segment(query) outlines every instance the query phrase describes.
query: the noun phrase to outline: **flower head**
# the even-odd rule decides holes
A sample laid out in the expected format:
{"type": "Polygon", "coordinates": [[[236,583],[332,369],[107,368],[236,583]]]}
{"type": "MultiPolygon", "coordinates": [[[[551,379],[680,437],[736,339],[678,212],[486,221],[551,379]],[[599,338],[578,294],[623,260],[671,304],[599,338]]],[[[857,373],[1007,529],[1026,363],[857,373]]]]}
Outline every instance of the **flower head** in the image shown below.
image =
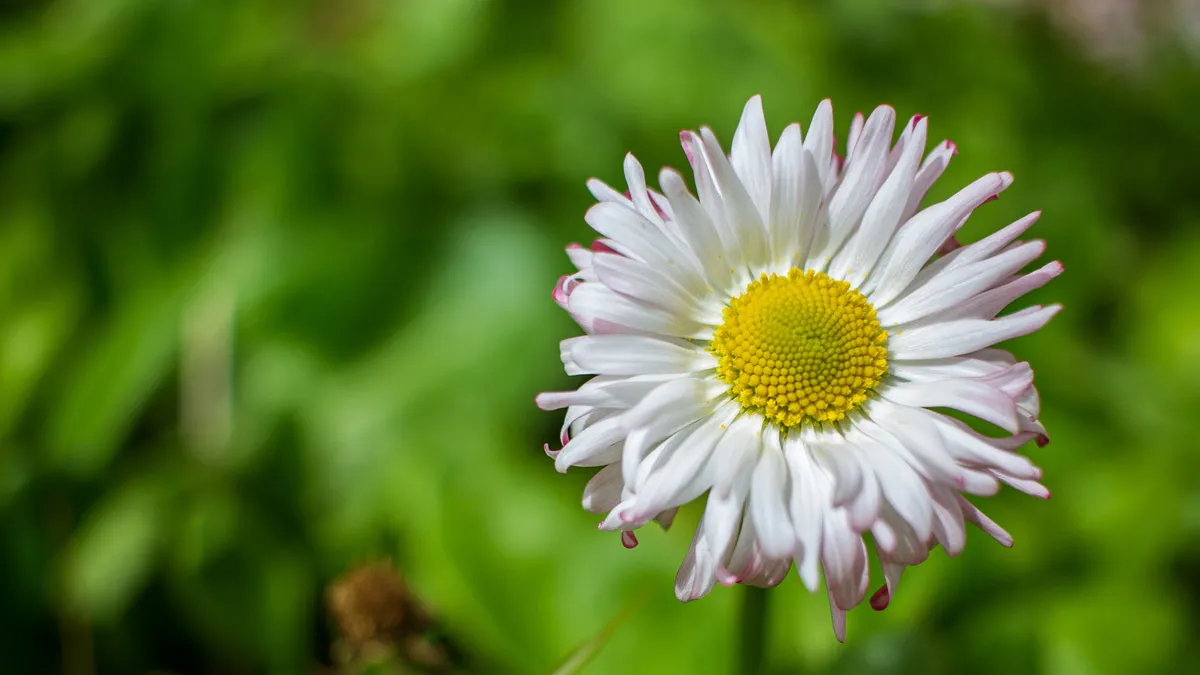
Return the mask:
{"type": "Polygon", "coordinates": [[[962,495],[991,496],[1004,484],[1044,499],[1040,469],[1014,451],[1031,439],[1047,442],[1030,365],[991,345],[1038,330],[1061,308],[1034,306],[1000,316],[1011,302],[1062,273],[1057,261],[1022,275],[1020,271],[1044,252],[1044,242],[1016,240],[1040,215],[1031,214],[974,243],[960,246],[955,235],[973,211],[1012,184],[1010,173],[989,173],[942,202],[920,209],[920,202],[957,150],[948,140],[926,154],[927,119],[916,115],[893,142],[895,113],[886,105],[853,120],[845,160],[834,152],[832,105],[822,102],[804,136],[798,123],[787,127],[772,150],[758,96],[747,103],[728,157],[709,128],[680,134],[695,180],[695,197],[671,168],[659,172],[661,193],[648,189],[642,167],[631,154],[625,160],[625,194],[594,180],[588,184],[597,201],[585,218],[601,236],[588,250],[575,244],[566,250],[578,272],[560,278],[553,295],[587,334],[562,341],[561,356],[568,375],[595,375],[575,391],[542,393],[537,401],[544,410],[566,408],[561,450],[548,450],[560,472],[572,466],[601,467],[584,490],[584,508],[606,515],[600,529],[618,531],[625,546],[636,546],[634,531],[653,520],[668,526],[678,506],[707,494],[704,512],[674,586],[681,601],[703,597],[717,582],[775,586],[794,565],[806,586],[815,592],[824,576],[838,639],[844,639],[845,611],[861,603],[869,586],[865,533],[871,533],[887,581],[870,600],[876,610],[888,606],[904,568],[922,562],[937,544],[953,557],[963,550],[967,521],[1009,546],[1012,538],[962,495]],[[1009,435],[986,436],[934,408],[954,409],[988,422],[1009,435]]]}

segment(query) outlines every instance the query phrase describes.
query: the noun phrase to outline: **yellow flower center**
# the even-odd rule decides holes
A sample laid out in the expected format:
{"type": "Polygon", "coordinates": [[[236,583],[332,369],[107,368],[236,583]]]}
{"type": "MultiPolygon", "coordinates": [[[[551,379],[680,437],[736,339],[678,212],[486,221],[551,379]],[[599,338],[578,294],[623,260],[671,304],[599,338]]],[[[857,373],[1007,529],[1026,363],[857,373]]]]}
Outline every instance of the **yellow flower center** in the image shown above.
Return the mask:
{"type": "Polygon", "coordinates": [[[724,309],[723,320],[709,347],[718,358],[718,377],[730,385],[730,393],[746,410],[757,412],[781,426],[792,428],[805,424],[838,421],[862,404],[887,371],[886,350],[887,332],[881,328],[875,310],[864,296],[851,288],[847,282],[835,280],[823,273],[792,268],[786,276],[762,275],[724,309]]]}

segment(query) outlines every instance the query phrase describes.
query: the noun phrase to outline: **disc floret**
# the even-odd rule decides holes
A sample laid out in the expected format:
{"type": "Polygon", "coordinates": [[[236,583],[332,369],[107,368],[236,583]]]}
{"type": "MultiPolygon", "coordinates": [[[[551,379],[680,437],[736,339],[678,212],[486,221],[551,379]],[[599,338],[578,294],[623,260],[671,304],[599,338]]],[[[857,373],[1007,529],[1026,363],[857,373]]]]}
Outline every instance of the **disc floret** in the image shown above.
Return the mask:
{"type": "Polygon", "coordinates": [[[709,348],[718,358],[718,376],[730,386],[730,394],[745,410],[758,412],[772,422],[788,428],[840,420],[864,403],[887,371],[887,332],[883,330],[869,301],[846,282],[836,280],[821,272],[793,268],[785,276],[763,274],[723,310],[723,322],[716,332],[709,348]]]}

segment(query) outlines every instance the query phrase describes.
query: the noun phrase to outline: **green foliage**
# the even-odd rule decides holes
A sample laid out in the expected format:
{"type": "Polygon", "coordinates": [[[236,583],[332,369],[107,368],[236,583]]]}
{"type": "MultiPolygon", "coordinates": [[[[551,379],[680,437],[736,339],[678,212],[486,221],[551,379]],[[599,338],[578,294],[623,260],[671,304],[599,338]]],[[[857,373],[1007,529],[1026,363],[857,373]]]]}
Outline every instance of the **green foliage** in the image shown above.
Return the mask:
{"type": "MultiPolygon", "coordinates": [[[[826,603],[792,579],[772,592],[768,663],[779,672],[1186,672],[1200,616],[1200,457],[1195,447],[1200,365],[1200,166],[1200,67],[1163,41],[1140,71],[1093,62],[1041,17],[952,3],[623,0],[505,2],[482,0],[19,1],[0,4],[0,528],[0,649],[8,672],[312,672],[329,661],[334,629],[323,601],[326,585],[346,568],[383,556],[393,559],[468,671],[546,673],[607,639],[585,672],[728,672],[734,661],[736,588],[681,606],[671,585],[699,513],[686,508],[669,534],[648,533],[628,552],[577,505],[586,472],[557,475],[540,446],[556,439],[559,417],[535,410],[536,391],[566,387],[556,343],[576,330],[549,299],[567,241],[586,241],[587,177],[620,183],[622,153],[632,149],[649,169],[683,163],[675,131],[708,123],[727,141],[746,97],[762,92],[773,135],[832,96],[842,138],[852,112],[882,103],[931,116],[934,138],[953,137],[961,151],[932,196],[942,198],[986,170],[1010,169],[1017,185],[971,219],[967,239],[1040,207],[1046,213],[1034,230],[1069,272],[1029,300],[1067,305],[1047,330],[1009,346],[1036,366],[1052,445],[1031,450],[1055,496],[1048,504],[1005,492],[985,506],[1017,539],[1010,551],[974,531],[960,560],[939,553],[905,576],[903,590],[886,612],[853,611],[846,646],[833,640],[826,603]],[[614,632],[604,627],[648,587],[649,601],[614,632]]],[[[377,672],[409,672],[399,663],[370,665],[377,672]]]]}

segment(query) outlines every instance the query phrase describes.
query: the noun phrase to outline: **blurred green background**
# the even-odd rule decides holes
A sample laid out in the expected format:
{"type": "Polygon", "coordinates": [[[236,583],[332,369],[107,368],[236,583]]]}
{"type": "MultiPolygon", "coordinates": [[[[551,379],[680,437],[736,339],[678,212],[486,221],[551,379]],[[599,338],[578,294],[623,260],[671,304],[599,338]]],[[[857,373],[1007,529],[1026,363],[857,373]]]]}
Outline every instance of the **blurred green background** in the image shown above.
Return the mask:
{"type": "Polygon", "coordinates": [[[809,595],[794,577],[772,592],[769,664],[773,673],[1199,673],[1193,645],[1200,634],[1200,454],[1195,450],[1200,386],[1200,68],[1185,3],[1096,2],[1134,8],[1138,39],[1073,14],[1089,4],[758,0],[738,6],[707,0],[4,0],[0,7],[0,644],[5,673],[314,673],[435,669],[509,673],[548,673],[632,603],[647,598],[588,667],[591,673],[730,673],[740,587],[683,606],[671,586],[699,513],[686,509],[671,532],[647,531],[629,552],[578,506],[586,471],[559,476],[541,450],[562,419],[533,407],[535,392],[574,386],[561,372],[556,341],[578,332],[549,298],[569,241],[588,241],[586,178],[621,184],[621,157],[632,149],[649,169],[685,165],[676,131],[709,123],[727,143],[747,97],[763,93],[772,136],[832,96],[841,138],[853,113],[882,103],[931,116],[931,142],[951,137],[962,151],[933,193],[941,199],[987,170],[1012,170],[1017,184],[970,220],[966,240],[1039,208],[1046,213],[1034,230],[1068,272],[1029,300],[1067,306],[1046,330],[1008,346],[1036,366],[1053,444],[1030,451],[1055,495],[1045,504],[1010,491],[981,504],[1017,538],[1009,551],[975,530],[959,560],[939,552],[909,574],[889,610],[851,612],[848,644],[833,640],[825,597],[809,595]],[[339,575],[374,560],[389,560],[405,581],[359,594],[397,599],[420,643],[357,657],[329,595],[339,575]]]}

